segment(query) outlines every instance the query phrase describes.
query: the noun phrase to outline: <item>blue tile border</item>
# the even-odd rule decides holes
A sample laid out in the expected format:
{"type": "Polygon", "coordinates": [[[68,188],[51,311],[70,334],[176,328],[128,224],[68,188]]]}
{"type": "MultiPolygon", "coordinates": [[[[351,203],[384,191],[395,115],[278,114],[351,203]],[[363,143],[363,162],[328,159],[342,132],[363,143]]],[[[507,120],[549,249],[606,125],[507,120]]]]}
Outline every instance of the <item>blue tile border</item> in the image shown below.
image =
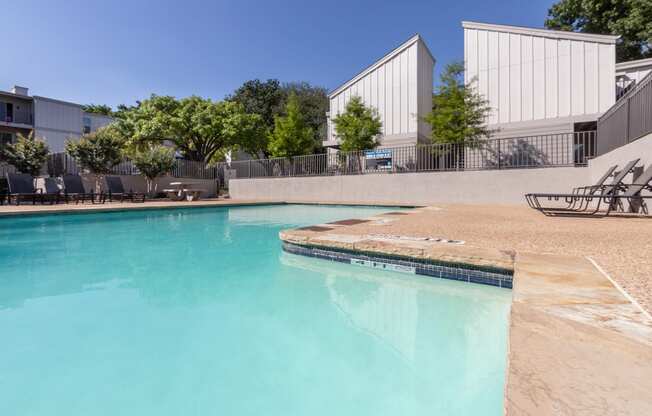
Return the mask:
{"type": "Polygon", "coordinates": [[[328,248],[282,242],[283,250],[289,253],[348,264],[359,264],[374,268],[404,272],[433,277],[488,285],[512,289],[513,272],[506,269],[478,266],[461,263],[453,263],[388,255],[375,254],[340,249],[328,248]]]}

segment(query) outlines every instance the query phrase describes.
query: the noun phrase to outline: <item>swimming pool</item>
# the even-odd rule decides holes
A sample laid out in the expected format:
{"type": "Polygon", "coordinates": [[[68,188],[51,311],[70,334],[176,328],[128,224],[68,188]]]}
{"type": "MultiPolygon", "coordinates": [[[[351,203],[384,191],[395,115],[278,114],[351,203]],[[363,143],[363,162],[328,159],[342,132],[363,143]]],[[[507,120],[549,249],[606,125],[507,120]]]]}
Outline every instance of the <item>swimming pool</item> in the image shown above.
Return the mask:
{"type": "Polygon", "coordinates": [[[274,205],[251,207],[211,208],[0,218],[0,414],[5,415],[309,415],[502,415],[508,315],[511,291],[493,287],[363,268],[283,253],[277,232],[281,229],[349,218],[359,218],[394,209],[371,207],[274,205]]]}

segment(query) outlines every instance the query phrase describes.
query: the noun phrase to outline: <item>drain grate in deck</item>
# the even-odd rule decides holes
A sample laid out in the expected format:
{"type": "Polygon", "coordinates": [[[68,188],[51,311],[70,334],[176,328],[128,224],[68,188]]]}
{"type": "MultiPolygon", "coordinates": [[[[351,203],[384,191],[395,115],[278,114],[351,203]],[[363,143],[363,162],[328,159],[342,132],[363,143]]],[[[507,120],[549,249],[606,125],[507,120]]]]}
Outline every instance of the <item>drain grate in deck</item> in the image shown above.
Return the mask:
{"type": "Polygon", "coordinates": [[[346,220],[342,220],[328,223],[328,224],[339,225],[354,225],[369,222],[369,220],[352,219],[348,219],[346,220]]]}
{"type": "Polygon", "coordinates": [[[389,212],[387,213],[383,214],[385,215],[408,215],[407,213],[401,212],[389,212]]]}
{"type": "Polygon", "coordinates": [[[320,226],[309,226],[305,227],[299,228],[299,230],[313,231],[317,232],[321,232],[333,230],[333,228],[320,226]]]}

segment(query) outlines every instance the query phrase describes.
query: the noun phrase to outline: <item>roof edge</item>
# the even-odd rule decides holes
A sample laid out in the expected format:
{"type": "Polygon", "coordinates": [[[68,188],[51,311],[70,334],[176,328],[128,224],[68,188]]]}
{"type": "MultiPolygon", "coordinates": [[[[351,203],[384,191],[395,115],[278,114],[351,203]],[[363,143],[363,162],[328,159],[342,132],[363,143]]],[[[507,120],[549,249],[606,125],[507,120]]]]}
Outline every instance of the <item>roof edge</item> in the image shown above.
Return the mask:
{"type": "Polygon", "coordinates": [[[394,57],[407,48],[415,43],[420,42],[424,45],[425,49],[434,63],[436,61],[420,34],[417,33],[382,57],[363,69],[354,76],[329,92],[328,97],[329,99],[338,94],[351,85],[394,57]]]}
{"type": "Polygon", "coordinates": [[[492,31],[515,33],[529,35],[537,35],[550,38],[587,41],[599,43],[614,44],[621,37],[616,35],[606,35],[585,33],[537,28],[496,24],[468,21],[461,21],[463,29],[480,29],[492,31]]]}
{"type": "Polygon", "coordinates": [[[632,69],[640,67],[652,66],[652,58],[644,58],[646,59],[642,59],[616,63],[615,68],[616,66],[616,70],[621,70],[632,69]]]}

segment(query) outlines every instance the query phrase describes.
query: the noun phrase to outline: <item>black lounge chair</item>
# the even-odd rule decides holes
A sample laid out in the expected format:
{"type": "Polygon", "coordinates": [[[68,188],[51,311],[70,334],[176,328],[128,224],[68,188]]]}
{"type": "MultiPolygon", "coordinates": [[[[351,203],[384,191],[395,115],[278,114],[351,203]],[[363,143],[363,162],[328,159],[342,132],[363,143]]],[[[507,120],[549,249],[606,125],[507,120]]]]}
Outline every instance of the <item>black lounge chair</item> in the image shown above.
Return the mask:
{"type": "Polygon", "coordinates": [[[44,178],[44,191],[41,195],[41,203],[45,203],[45,200],[49,200],[51,204],[56,203],[57,204],[63,200],[63,196],[61,190],[58,185],[55,178],[49,177],[44,178]]]}
{"type": "Polygon", "coordinates": [[[7,201],[10,205],[12,197],[13,199],[14,197],[16,205],[19,205],[21,199],[31,199],[34,206],[36,204],[36,200],[41,198],[42,194],[42,190],[34,188],[34,179],[30,174],[7,173],[6,175],[8,188],[7,197],[7,201]]]}
{"type": "MultiPolygon", "coordinates": [[[[625,199],[628,203],[628,208],[627,212],[631,213],[635,213],[640,210],[644,215],[649,215],[649,211],[645,199],[652,199],[652,195],[640,195],[644,191],[652,191],[652,164],[650,164],[646,170],[637,178],[636,177],[635,182],[626,186],[626,190],[621,194],[614,195],[612,198],[616,200],[616,205],[620,207],[622,211],[625,211],[622,202],[625,199]]],[[[615,204],[610,204],[610,209],[613,205],[615,204]]],[[[609,211],[607,213],[608,216],[609,211]]]]}
{"type": "Polygon", "coordinates": [[[85,189],[81,176],[77,175],[63,175],[64,191],[64,199],[67,204],[71,199],[77,203],[86,201],[90,201],[91,203],[95,203],[96,195],[93,189],[88,193],[85,189]]]}
{"type": "Polygon", "coordinates": [[[111,203],[114,197],[121,202],[128,200],[134,202],[145,202],[145,193],[136,193],[131,190],[128,192],[125,191],[121,178],[117,176],[106,176],[105,178],[108,190],[108,194],[104,194],[103,198],[106,200],[107,195],[111,203]]]}
{"type": "MultiPolygon", "coordinates": [[[[583,212],[592,215],[598,212],[603,202],[609,203],[607,214],[613,209],[617,199],[611,198],[619,193],[618,192],[627,190],[623,182],[624,178],[632,171],[640,159],[638,158],[627,163],[623,169],[615,174],[611,183],[607,185],[601,184],[596,184],[591,187],[577,188],[576,189],[584,189],[584,192],[574,192],[565,194],[561,193],[556,194],[552,193],[534,193],[524,195],[529,206],[540,211],[546,215],[574,214],[578,214],[583,212]],[[546,199],[549,201],[558,201],[562,199],[567,203],[567,207],[545,206],[541,204],[541,199],[546,199]],[[586,212],[593,201],[597,202],[594,211],[586,212]]],[[[602,180],[608,177],[603,176],[602,180]]]]}

